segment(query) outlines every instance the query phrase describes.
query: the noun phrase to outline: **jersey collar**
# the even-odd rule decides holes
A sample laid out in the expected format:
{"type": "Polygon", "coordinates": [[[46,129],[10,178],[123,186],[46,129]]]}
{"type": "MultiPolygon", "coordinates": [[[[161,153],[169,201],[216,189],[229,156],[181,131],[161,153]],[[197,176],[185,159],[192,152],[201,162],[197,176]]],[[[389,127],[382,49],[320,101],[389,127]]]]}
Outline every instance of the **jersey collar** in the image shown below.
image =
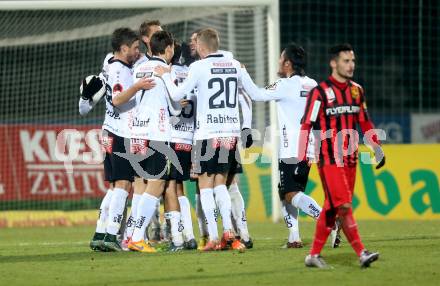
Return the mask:
{"type": "Polygon", "coordinates": [[[224,55],[220,53],[211,53],[213,54],[209,54],[209,55],[205,57],[208,58],[216,58],[223,57],[224,55]]]}
{"type": "Polygon", "coordinates": [[[129,68],[132,68],[132,65],[129,65],[129,64],[118,59],[115,59],[114,56],[112,57],[108,60],[109,65],[110,64],[116,62],[118,62],[125,66],[129,68]]]}
{"type": "Polygon", "coordinates": [[[164,63],[167,64],[165,60],[159,57],[153,56],[149,58],[149,60],[153,61],[156,60],[154,61],[159,61],[164,63]]]}

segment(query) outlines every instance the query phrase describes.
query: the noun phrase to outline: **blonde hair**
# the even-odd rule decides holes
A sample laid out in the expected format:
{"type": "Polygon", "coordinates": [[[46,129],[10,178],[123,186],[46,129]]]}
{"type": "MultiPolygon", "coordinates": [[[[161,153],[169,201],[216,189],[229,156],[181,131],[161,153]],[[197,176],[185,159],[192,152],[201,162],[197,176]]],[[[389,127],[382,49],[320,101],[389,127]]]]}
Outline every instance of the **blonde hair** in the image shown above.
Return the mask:
{"type": "Polygon", "coordinates": [[[212,28],[207,28],[200,30],[197,34],[197,39],[204,43],[209,50],[212,51],[217,51],[219,47],[219,38],[217,30],[216,30],[212,28]]]}

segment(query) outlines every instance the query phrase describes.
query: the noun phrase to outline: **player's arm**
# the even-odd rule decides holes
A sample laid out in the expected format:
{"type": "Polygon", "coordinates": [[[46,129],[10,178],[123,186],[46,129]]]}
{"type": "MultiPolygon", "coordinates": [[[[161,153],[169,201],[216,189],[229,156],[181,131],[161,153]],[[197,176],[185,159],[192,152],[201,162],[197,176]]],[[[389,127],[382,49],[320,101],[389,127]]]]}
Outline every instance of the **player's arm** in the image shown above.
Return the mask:
{"type": "MultiPolygon", "coordinates": [[[[113,92],[112,102],[114,106],[119,106],[123,104],[128,102],[139,90],[145,90],[152,89],[156,84],[153,78],[149,77],[143,77],[138,80],[133,84],[132,84],[135,79],[132,79],[131,76],[127,74],[125,77],[121,77],[115,84],[112,88],[113,92]]],[[[133,73],[133,77],[136,77],[136,73],[133,73]]]]}
{"type": "Polygon", "coordinates": [[[253,142],[252,134],[251,130],[252,118],[252,102],[251,100],[244,91],[240,89],[238,96],[238,97],[243,119],[242,122],[241,139],[243,144],[245,148],[248,148],[252,146],[253,142]]]}
{"type": "Polygon", "coordinates": [[[378,136],[374,131],[375,127],[369,115],[367,108],[366,100],[364,94],[363,89],[359,87],[360,91],[360,96],[361,102],[360,111],[358,115],[358,120],[361,130],[365,137],[366,133],[371,136],[366,139],[366,143],[370,145],[373,149],[375,154],[376,160],[378,163],[375,169],[379,169],[385,165],[385,156],[382,149],[380,140],[379,140],[378,136]]]}
{"type": "Polygon", "coordinates": [[[170,72],[170,69],[162,66],[157,66],[154,71],[157,75],[161,77],[165,84],[168,91],[169,95],[173,101],[179,101],[184,98],[188,94],[190,94],[192,90],[196,87],[199,76],[199,73],[196,66],[194,64],[189,67],[188,75],[186,79],[178,86],[176,86],[172,79],[170,72]]]}
{"type": "Polygon", "coordinates": [[[248,73],[245,68],[241,68],[240,77],[242,86],[245,91],[250,97],[253,101],[265,101],[278,100],[282,98],[285,93],[283,89],[284,86],[280,80],[271,85],[266,88],[259,88],[253,81],[248,73]]]}

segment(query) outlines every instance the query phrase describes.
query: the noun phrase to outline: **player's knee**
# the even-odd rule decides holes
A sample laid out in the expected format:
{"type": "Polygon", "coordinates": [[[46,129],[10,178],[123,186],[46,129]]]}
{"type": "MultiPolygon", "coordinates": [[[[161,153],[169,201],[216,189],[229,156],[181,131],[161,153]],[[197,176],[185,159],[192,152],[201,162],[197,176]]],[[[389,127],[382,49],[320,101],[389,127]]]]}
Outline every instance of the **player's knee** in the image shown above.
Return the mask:
{"type": "Polygon", "coordinates": [[[287,203],[291,203],[293,198],[299,193],[297,192],[289,192],[284,195],[284,199],[287,203]]]}
{"type": "Polygon", "coordinates": [[[115,188],[118,188],[123,189],[128,192],[130,192],[131,188],[131,182],[129,181],[123,180],[119,180],[117,181],[116,181],[114,185],[115,185],[115,188]]]}
{"type": "Polygon", "coordinates": [[[338,208],[338,215],[341,216],[345,216],[351,208],[353,206],[349,203],[346,203],[344,204],[339,207],[338,208]]]}

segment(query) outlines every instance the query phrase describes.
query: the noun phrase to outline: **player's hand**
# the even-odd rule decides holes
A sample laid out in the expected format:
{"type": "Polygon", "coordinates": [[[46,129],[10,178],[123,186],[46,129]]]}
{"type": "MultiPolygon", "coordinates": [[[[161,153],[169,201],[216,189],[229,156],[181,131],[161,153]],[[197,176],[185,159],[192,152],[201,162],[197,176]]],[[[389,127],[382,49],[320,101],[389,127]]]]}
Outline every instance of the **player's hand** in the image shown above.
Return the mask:
{"type": "Polygon", "coordinates": [[[161,77],[162,75],[166,73],[170,73],[171,69],[170,67],[166,67],[158,65],[159,66],[156,66],[154,70],[155,74],[161,77]]]}
{"type": "Polygon", "coordinates": [[[156,84],[153,78],[144,77],[140,79],[135,83],[137,90],[148,90],[154,88],[156,84]]]}
{"type": "Polygon", "coordinates": [[[180,104],[182,108],[186,107],[189,103],[189,100],[185,99],[184,99],[180,101],[180,104]]]}
{"type": "Polygon", "coordinates": [[[296,181],[299,182],[307,182],[310,169],[310,165],[308,161],[307,160],[303,160],[298,162],[294,171],[294,173],[293,175],[296,181]]]}
{"type": "Polygon", "coordinates": [[[241,131],[241,136],[242,144],[243,148],[248,148],[252,146],[253,142],[252,134],[251,129],[247,128],[243,128],[241,131]]]}
{"type": "Polygon", "coordinates": [[[375,169],[379,169],[383,167],[385,164],[385,156],[381,147],[379,146],[380,147],[376,148],[375,153],[376,162],[378,162],[375,168],[375,169]]]}
{"type": "Polygon", "coordinates": [[[91,101],[93,97],[104,85],[103,81],[99,77],[94,75],[87,84],[86,78],[83,79],[82,84],[82,91],[81,95],[82,99],[91,101]]]}

